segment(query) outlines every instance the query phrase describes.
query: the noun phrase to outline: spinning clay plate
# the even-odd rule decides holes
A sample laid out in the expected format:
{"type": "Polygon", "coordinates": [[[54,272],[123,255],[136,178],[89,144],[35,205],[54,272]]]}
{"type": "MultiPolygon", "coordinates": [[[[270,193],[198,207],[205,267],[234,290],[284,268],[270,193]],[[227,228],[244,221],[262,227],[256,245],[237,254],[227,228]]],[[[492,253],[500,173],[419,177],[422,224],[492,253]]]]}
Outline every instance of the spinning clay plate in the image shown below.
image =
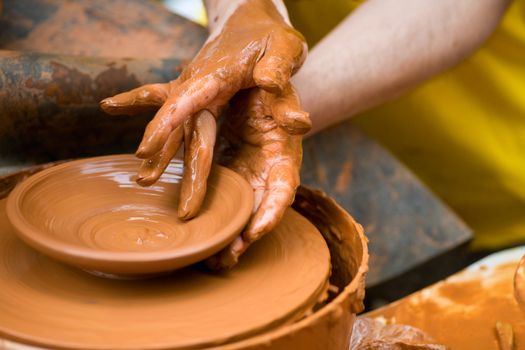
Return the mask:
{"type": "Polygon", "coordinates": [[[227,274],[218,275],[193,267],[182,269],[161,278],[139,281],[103,279],[60,263],[41,255],[18,240],[7,220],[4,199],[0,203],[0,309],[0,335],[7,338],[41,346],[80,349],[192,349],[223,344],[230,341],[246,337],[297,319],[313,306],[326,289],[330,268],[330,255],[323,237],[309,221],[290,209],[276,229],[256,243],[243,257],[237,267],[227,274]]]}
{"type": "Polygon", "coordinates": [[[124,276],[146,275],[173,270],[207,258],[222,249],[237,236],[248,220],[253,206],[253,191],[245,180],[231,170],[218,166],[213,168],[208,183],[208,191],[199,215],[192,220],[182,221],[177,218],[177,209],[183,163],[174,160],[157,183],[148,187],[142,187],[135,183],[136,174],[141,162],[132,155],[117,155],[77,160],[46,169],[23,182],[10,194],[7,207],[7,214],[16,231],[25,242],[45,254],[69,264],[94,272],[124,276]]]}

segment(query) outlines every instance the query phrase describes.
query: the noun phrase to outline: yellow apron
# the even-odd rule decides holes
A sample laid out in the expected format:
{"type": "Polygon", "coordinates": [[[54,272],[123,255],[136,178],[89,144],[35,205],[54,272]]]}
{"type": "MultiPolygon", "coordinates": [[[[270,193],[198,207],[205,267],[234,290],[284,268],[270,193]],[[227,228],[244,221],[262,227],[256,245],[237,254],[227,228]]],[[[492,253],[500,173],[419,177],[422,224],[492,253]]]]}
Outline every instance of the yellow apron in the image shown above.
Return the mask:
{"type": "MultiPolygon", "coordinates": [[[[494,249],[525,241],[525,1],[513,1],[496,32],[487,43],[472,56],[455,68],[425,83],[409,94],[393,102],[362,114],[355,121],[369,134],[383,144],[400,159],[472,227],[476,234],[473,245],[474,249],[494,249]]],[[[287,4],[293,24],[307,37],[311,47],[358,5],[359,1],[341,0],[289,0],[287,4]]]]}

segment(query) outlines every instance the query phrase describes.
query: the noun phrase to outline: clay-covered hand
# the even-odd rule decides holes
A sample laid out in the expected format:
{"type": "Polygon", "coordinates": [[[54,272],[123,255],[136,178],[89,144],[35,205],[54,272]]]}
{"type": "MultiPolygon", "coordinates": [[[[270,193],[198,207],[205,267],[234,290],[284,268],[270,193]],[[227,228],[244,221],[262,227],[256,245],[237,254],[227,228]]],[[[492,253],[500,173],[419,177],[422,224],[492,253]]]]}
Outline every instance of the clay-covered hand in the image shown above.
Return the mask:
{"type": "Polygon", "coordinates": [[[303,63],[307,49],[303,36],[292,28],[271,0],[244,0],[237,6],[221,28],[211,35],[206,43],[177,79],[168,83],[147,85],[106,99],[101,102],[102,109],[110,114],[135,114],[147,109],[160,107],[152,121],[148,124],[142,141],[137,151],[137,156],[144,159],[152,158],[163,149],[170,138],[178,138],[172,135],[184,121],[201,110],[207,110],[216,117],[229,100],[240,90],[256,86],[271,92],[280,93],[288,83],[290,77],[303,63]]]}
{"type": "Polygon", "coordinates": [[[273,94],[258,88],[241,91],[231,101],[232,105],[219,133],[219,142],[217,156],[219,162],[243,176],[252,186],[255,197],[253,214],[241,235],[222,251],[208,260],[208,266],[214,269],[229,268],[236,264],[240,255],[253,243],[276,226],[287,208],[292,204],[299,181],[299,175],[302,158],[302,135],[310,129],[310,122],[308,114],[301,110],[298,98],[291,85],[287,84],[279,94],[273,94]]]}
{"type": "Polygon", "coordinates": [[[161,149],[150,158],[144,159],[138,174],[137,181],[140,185],[148,186],[156,182],[168,166],[182,144],[184,144],[184,167],[178,206],[178,217],[185,220],[193,218],[198,212],[206,194],[207,180],[211,168],[216,135],[216,121],[213,115],[207,110],[202,110],[187,120],[173,131],[161,149]]]}
{"type": "Polygon", "coordinates": [[[144,159],[138,172],[137,183],[143,186],[150,186],[158,180],[177,153],[181,145],[184,144],[184,163],[178,207],[178,217],[185,220],[193,218],[198,212],[205,197],[207,185],[207,179],[211,168],[217,131],[216,121],[214,116],[207,110],[202,110],[188,119],[181,125],[174,129],[161,149],[150,157],[144,159]]]}

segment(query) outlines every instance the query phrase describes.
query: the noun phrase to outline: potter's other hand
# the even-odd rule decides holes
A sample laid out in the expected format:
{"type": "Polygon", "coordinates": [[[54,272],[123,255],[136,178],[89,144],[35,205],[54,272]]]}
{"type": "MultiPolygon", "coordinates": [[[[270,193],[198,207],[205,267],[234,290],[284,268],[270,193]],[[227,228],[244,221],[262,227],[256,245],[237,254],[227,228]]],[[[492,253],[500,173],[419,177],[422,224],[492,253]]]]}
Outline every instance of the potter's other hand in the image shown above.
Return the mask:
{"type": "Polygon", "coordinates": [[[302,157],[302,135],[310,129],[310,122],[308,114],[301,110],[298,98],[291,85],[287,84],[280,93],[274,94],[258,88],[241,91],[232,100],[232,107],[219,133],[219,161],[245,178],[251,185],[254,191],[255,198],[253,215],[241,235],[225,249],[208,260],[208,265],[214,269],[229,268],[236,264],[240,255],[253,243],[275,227],[281,219],[286,209],[292,204],[299,181],[299,174],[302,157]]]}
{"type": "Polygon", "coordinates": [[[161,151],[177,127],[200,110],[206,109],[216,117],[229,100],[241,89],[257,86],[268,91],[279,93],[288,82],[289,78],[302,64],[306,55],[306,46],[303,36],[290,26],[286,13],[276,7],[273,0],[245,0],[241,1],[224,1],[216,2],[224,8],[220,16],[210,19],[211,34],[206,43],[177,79],[165,84],[147,85],[103,100],[100,105],[108,114],[134,114],[150,108],[160,108],[147,127],[137,153],[138,158],[148,159],[161,151]]]}

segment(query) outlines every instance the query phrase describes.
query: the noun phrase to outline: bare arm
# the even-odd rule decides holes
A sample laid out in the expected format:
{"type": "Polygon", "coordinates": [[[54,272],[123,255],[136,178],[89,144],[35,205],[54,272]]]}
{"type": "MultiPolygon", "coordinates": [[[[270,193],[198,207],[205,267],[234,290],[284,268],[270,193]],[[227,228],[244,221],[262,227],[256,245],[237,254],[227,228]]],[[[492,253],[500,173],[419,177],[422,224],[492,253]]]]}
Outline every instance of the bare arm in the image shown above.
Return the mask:
{"type": "Polygon", "coordinates": [[[299,93],[304,109],[310,113],[313,125],[311,134],[342,121],[360,112],[395,98],[426,79],[453,66],[469,55],[484,42],[497,26],[509,2],[504,0],[369,0],[348,17],[310,52],[307,60],[301,69],[292,79],[299,93]]]}

